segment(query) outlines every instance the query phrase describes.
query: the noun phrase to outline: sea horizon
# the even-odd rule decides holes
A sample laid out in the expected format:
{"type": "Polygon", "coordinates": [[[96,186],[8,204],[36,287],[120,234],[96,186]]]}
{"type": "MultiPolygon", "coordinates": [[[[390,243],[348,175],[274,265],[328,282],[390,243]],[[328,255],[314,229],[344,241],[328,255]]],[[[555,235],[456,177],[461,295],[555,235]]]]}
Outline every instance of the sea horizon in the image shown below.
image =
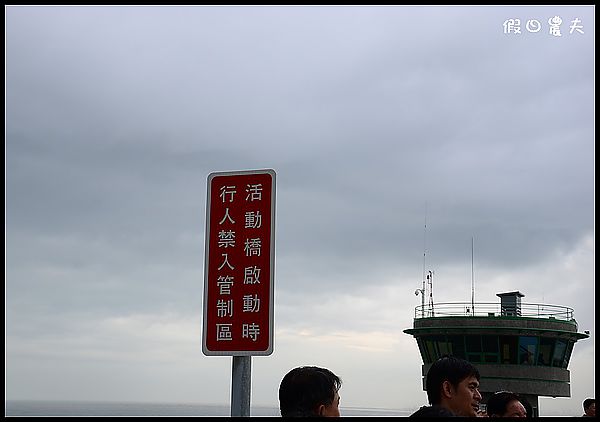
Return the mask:
{"type": "MultiPolygon", "coordinates": [[[[125,402],[117,401],[71,400],[38,400],[24,399],[10,400],[6,399],[5,404],[5,416],[208,416],[218,416],[229,417],[231,413],[230,404],[198,403],[141,402],[129,401],[125,402]]],[[[384,417],[407,416],[416,410],[358,407],[348,407],[340,406],[341,416],[379,416],[384,417]]],[[[263,416],[280,417],[279,408],[275,406],[250,404],[250,416],[263,416]]]]}

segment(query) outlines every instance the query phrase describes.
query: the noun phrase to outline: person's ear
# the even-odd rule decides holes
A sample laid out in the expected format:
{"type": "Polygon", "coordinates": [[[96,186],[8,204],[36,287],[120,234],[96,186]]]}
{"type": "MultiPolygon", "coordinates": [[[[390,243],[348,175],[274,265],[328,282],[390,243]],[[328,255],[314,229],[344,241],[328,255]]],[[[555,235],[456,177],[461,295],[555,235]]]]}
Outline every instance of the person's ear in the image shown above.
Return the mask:
{"type": "Polygon", "coordinates": [[[453,394],[453,388],[451,383],[447,380],[444,380],[442,384],[441,391],[442,397],[449,398],[451,398],[453,394]]]}
{"type": "Polygon", "coordinates": [[[320,404],[317,409],[317,415],[323,417],[325,413],[325,406],[324,404],[320,404]]]}

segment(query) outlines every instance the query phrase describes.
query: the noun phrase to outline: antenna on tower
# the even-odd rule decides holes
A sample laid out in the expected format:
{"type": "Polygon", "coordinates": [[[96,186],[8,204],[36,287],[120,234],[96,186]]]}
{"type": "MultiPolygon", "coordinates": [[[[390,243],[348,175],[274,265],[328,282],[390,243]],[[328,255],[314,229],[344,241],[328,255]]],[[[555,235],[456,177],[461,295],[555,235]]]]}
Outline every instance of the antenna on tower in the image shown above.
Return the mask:
{"type": "Polygon", "coordinates": [[[423,250],[423,261],[422,288],[421,292],[422,300],[422,316],[424,316],[425,310],[425,304],[426,282],[425,268],[426,250],[426,232],[427,224],[426,226],[427,214],[427,201],[425,204],[424,232],[423,237],[424,241],[423,242],[424,245],[423,250]]]}
{"type": "Polygon", "coordinates": [[[434,315],[434,305],[433,301],[432,282],[434,272],[430,270],[428,273],[427,277],[429,290],[429,305],[428,303],[430,316],[433,317],[434,315]]]}
{"type": "Polygon", "coordinates": [[[427,316],[434,316],[434,309],[432,287],[433,271],[426,271],[426,240],[427,218],[427,202],[425,205],[425,217],[423,241],[424,246],[423,249],[423,268],[422,289],[415,289],[415,295],[421,294],[421,316],[425,317],[426,313],[425,304],[425,296],[427,295],[429,298],[427,312],[427,316]]]}
{"type": "Polygon", "coordinates": [[[474,238],[472,235],[472,242],[471,271],[471,305],[472,313],[473,317],[475,315],[474,302],[474,238]]]}

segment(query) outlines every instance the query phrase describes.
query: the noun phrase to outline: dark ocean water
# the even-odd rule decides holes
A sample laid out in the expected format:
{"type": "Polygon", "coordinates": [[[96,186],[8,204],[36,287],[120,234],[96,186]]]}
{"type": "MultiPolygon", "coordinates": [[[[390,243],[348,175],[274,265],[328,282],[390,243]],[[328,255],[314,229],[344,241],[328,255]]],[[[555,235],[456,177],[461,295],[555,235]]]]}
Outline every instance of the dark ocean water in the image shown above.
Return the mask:
{"type": "MultiPolygon", "coordinates": [[[[225,416],[230,416],[231,410],[229,405],[184,404],[160,403],[105,402],[59,401],[5,400],[5,416],[225,416]]],[[[412,411],[406,410],[384,409],[346,408],[342,406],[340,409],[342,416],[408,416],[412,411]]],[[[250,416],[269,416],[276,417],[281,416],[277,407],[251,406],[250,416]]]]}

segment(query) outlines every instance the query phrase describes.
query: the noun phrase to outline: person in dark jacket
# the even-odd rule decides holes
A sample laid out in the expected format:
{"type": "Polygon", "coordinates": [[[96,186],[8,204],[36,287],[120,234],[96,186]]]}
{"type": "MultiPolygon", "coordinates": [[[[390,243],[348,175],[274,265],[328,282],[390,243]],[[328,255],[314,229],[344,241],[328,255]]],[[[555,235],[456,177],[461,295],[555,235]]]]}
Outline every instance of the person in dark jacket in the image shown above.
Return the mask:
{"type": "Polygon", "coordinates": [[[413,413],[410,417],[420,417],[439,416],[459,416],[476,417],[482,397],[479,390],[480,373],[474,365],[463,359],[450,355],[445,355],[433,363],[429,369],[425,381],[428,400],[431,406],[425,406],[413,413]]]}

